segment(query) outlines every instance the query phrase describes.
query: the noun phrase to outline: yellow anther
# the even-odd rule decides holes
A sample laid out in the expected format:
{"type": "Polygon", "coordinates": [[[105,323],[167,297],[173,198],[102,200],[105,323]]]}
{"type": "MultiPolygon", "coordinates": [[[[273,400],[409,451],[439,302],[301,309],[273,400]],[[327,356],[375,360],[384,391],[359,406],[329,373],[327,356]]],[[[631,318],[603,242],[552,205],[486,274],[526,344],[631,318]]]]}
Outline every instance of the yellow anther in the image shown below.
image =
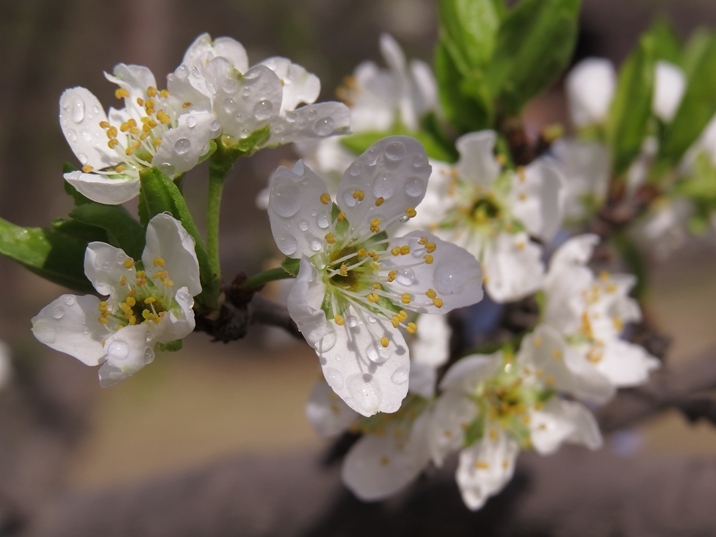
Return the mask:
{"type": "Polygon", "coordinates": [[[132,146],[136,149],[140,148],[142,144],[141,145],[141,141],[137,141],[133,142],[132,146]]]}
{"type": "Polygon", "coordinates": [[[155,106],[155,100],[150,98],[145,101],[145,109],[147,110],[151,109],[153,110],[155,106]]]}
{"type": "Polygon", "coordinates": [[[398,314],[400,317],[402,321],[404,321],[408,318],[408,314],[404,310],[400,310],[400,311],[398,314]]]}
{"type": "Polygon", "coordinates": [[[475,468],[481,470],[488,470],[490,467],[489,463],[485,461],[476,461],[474,464],[475,468]]]}
{"type": "Polygon", "coordinates": [[[377,206],[381,206],[384,202],[384,198],[382,197],[378,197],[375,201],[375,205],[377,206]]]}
{"type": "Polygon", "coordinates": [[[412,207],[409,207],[405,209],[405,211],[406,215],[411,218],[414,218],[417,214],[416,210],[412,207]]]}
{"type": "Polygon", "coordinates": [[[137,104],[140,106],[144,106],[145,101],[144,100],[143,98],[139,97],[136,100],[137,104]]]}
{"type": "Polygon", "coordinates": [[[397,271],[393,270],[388,273],[388,281],[389,283],[394,281],[397,275],[397,271]]]}
{"type": "Polygon", "coordinates": [[[99,309],[102,313],[102,311],[106,311],[107,307],[107,302],[105,301],[100,301],[99,305],[99,309]]]}
{"type": "Polygon", "coordinates": [[[141,278],[142,279],[146,277],[146,272],[142,270],[138,271],[136,273],[137,278],[141,278]]]}
{"type": "Polygon", "coordinates": [[[338,214],[337,219],[337,221],[341,222],[345,220],[346,216],[345,212],[342,212],[342,211],[338,214]]]}
{"type": "Polygon", "coordinates": [[[433,305],[438,308],[441,308],[443,305],[443,300],[439,298],[434,298],[433,301],[433,305]]]}
{"type": "Polygon", "coordinates": [[[383,289],[382,288],[381,284],[377,283],[374,283],[372,287],[377,290],[383,289]]]}
{"type": "Polygon", "coordinates": [[[134,315],[130,315],[128,319],[130,325],[135,325],[137,321],[136,317],[134,315]]]}
{"type": "Polygon", "coordinates": [[[361,257],[365,257],[367,255],[367,251],[364,249],[360,249],[359,251],[358,249],[357,255],[361,257]]]}
{"type": "Polygon", "coordinates": [[[325,239],[328,244],[335,244],[336,242],[336,238],[334,234],[333,233],[329,233],[325,235],[325,239]]]}
{"type": "Polygon", "coordinates": [[[600,280],[607,282],[611,279],[609,273],[605,271],[601,271],[599,275],[600,280]]]}
{"type": "Polygon", "coordinates": [[[524,241],[520,241],[516,244],[516,249],[519,251],[523,251],[526,246],[525,242],[524,241]]]}
{"type": "Polygon", "coordinates": [[[170,118],[163,110],[159,110],[156,115],[157,119],[164,125],[168,124],[170,122],[170,118]]]}
{"type": "Polygon", "coordinates": [[[522,165],[517,168],[517,172],[520,182],[525,182],[526,178],[526,174],[525,169],[522,165]]]}
{"type": "Polygon", "coordinates": [[[406,255],[410,253],[410,249],[409,245],[404,245],[400,247],[400,254],[402,255],[406,255]]]}
{"type": "Polygon", "coordinates": [[[165,287],[166,286],[170,287],[174,285],[174,283],[172,280],[166,279],[162,279],[162,283],[165,287]]]}
{"type": "Polygon", "coordinates": [[[387,348],[389,344],[389,340],[386,336],[382,336],[384,337],[381,337],[380,342],[382,347],[387,348]]]}
{"type": "Polygon", "coordinates": [[[168,90],[166,89],[164,89],[159,92],[159,93],[162,98],[168,98],[170,94],[168,90]]]}
{"type": "Polygon", "coordinates": [[[613,320],[613,325],[615,329],[616,330],[620,332],[624,329],[624,324],[620,317],[614,317],[613,320]]]}
{"type": "Polygon", "coordinates": [[[155,148],[160,146],[162,142],[162,140],[157,138],[152,141],[152,145],[153,144],[155,148]]]}
{"type": "Polygon", "coordinates": [[[422,237],[418,240],[418,244],[423,245],[427,245],[428,241],[428,238],[426,237],[422,237]]]}
{"type": "Polygon", "coordinates": [[[396,315],[395,315],[391,318],[391,322],[394,328],[398,328],[399,324],[400,326],[401,319],[396,315]]]}
{"type": "Polygon", "coordinates": [[[101,317],[97,319],[99,320],[98,321],[103,324],[106,324],[110,321],[105,317],[101,317]]]}
{"type": "Polygon", "coordinates": [[[390,458],[386,456],[382,456],[380,460],[381,465],[386,466],[390,463],[390,458]]]}
{"type": "Polygon", "coordinates": [[[411,298],[410,294],[406,293],[403,293],[401,297],[401,302],[404,304],[408,304],[411,302],[411,298]]]}
{"type": "Polygon", "coordinates": [[[126,302],[123,302],[119,304],[121,310],[128,314],[130,314],[132,313],[132,309],[131,308],[126,302]]]}
{"type": "Polygon", "coordinates": [[[136,295],[136,290],[132,290],[134,289],[127,291],[127,295],[130,297],[132,297],[136,295]]]}
{"type": "Polygon", "coordinates": [[[109,138],[116,138],[118,134],[118,131],[116,127],[112,126],[113,127],[108,128],[106,133],[109,138]]]}
{"type": "Polygon", "coordinates": [[[110,149],[114,149],[118,144],[119,146],[119,141],[116,139],[113,139],[109,140],[108,144],[107,144],[110,149]]]}
{"type": "Polygon", "coordinates": [[[369,251],[368,254],[374,261],[378,261],[379,257],[379,255],[374,251],[369,251]]]}
{"type": "Polygon", "coordinates": [[[147,96],[152,97],[156,96],[157,94],[158,93],[156,88],[152,86],[149,86],[146,91],[147,96]]]}
{"type": "Polygon", "coordinates": [[[155,267],[163,267],[165,266],[165,262],[163,258],[161,257],[156,257],[153,262],[155,267]]]}
{"type": "Polygon", "coordinates": [[[145,140],[149,137],[149,133],[145,132],[143,132],[140,136],[140,140],[145,140]]]}
{"type": "Polygon", "coordinates": [[[146,309],[145,308],[142,312],[142,317],[146,320],[150,319],[152,315],[152,313],[150,310],[146,309]]]}
{"type": "Polygon", "coordinates": [[[147,297],[149,298],[145,298],[144,301],[145,304],[151,304],[157,301],[155,297],[147,297]]]}
{"type": "Polygon", "coordinates": [[[535,337],[533,341],[534,346],[536,347],[540,347],[542,343],[542,339],[539,337],[535,337]]]}
{"type": "Polygon", "coordinates": [[[125,286],[127,282],[127,277],[123,275],[123,276],[120,277],[120,286],[125,286]]]}
{"type": "Polygon", "coordinates": [[[560,360],[563,358],[563,354],[561,350],[557,349],[553,349],[551,355],[552,353],[552,357],[556,360],[560,360]]]}
{"type": "Polygon", "coordinates": [[[345,324],[345,320],[342,316],[337,314],[337,315],[334,316],[334,321],[337,325],[342,326],[345,324]]]}
{"type": "Polygon", "coordinates": [[[123,132],[127,132],[129,129],[130,128],[128,123],[127,122],[123,122],[120,126],[120,131],[123,132]]]}
{"type": "Polygon", "coordinates": [[[115,92],[115,97],[118,99],[127,98],[131,95],[130,94],[128,90],[123,88],[118,88],[115,92]]]}
{"type": "Polygon", "coordinates": [[[126,303],[130,306],[132,307],[136,305],[136,299],[132,296],[128,296],[126,300],[126,303]]]}
{"type": "Polygon", "coordinates": [[[363,191],[359,190],[355,190],[353,193],[353,198],[359,201],[361,201],[364,199],[365,195],[363,191]]]}
{"type": "Polygon", "coordinates": [[[425,255],[424,258],[425,263],[429,265],[433,263],[434,259],[433,256],[428,254],[429,255],[425,255]]]}
{"type": "Polygon", "coordinates": [[[435,290],[431,288],[430,288],[425,293],[428,298],[433,299],[437,297],[437,294],[435,290]]]}
{"type": "Polygon", "coordinates": [[[135,266],[135,261],[130,258],[128,258],[124,260],[123,264],[125,268],[129,269],[135,266]]]}
{"type": "Polygon", "coordinates": [[[426,251],[429,253],[433,253],[436,249],[436,244],[431,242],[426,245],[426,251]]]}
{"type": "Polygon", "coordinates": [[[409,334],[414,334],[417,332],[418,328],[416,324],[412,322],[408,323],[407,329],[406,329],[409,334]]]}
{"type": "Polygon", "coordinates": [[[122,173],[126,168],[126,166],[122,165],[118,165],[117,167],[116,165],[115,172],[118,173],[122,173]]]}
{"type": "Polygon", "coordinates": [[[330,194],[326,193],[323,193],[319,198],[322,204],[326,205],[330,203],[331,202],[331,198],[330,194]]]}
{"type": "Polygon", "coordinates": [[[191,102],[185,102],[182,104],[182,108],[186,109],[187,108],[193,105],[192,104],[191,102]]]}
{"type": "Polygon", "coordinates": [[[342,264],[339,271],[339,274],[344,277],[347,276],[348,272],[348,267],[346,264],[342,264]]]}
{"type": "Polygon", "coordinates": [[[102,129],[106,129],[110,128],[110,126],[109,122],[105,121],[101,121],[99,124],[99,125],[102,129]]]}
{"type": "Polygon", "coordinates": [[[374,218],[370,223],[370,231],[376,233],[380,232],[380,228],[381,220],[377,218],[374,218]]]}
{"type": "Polygon", "coordinates": [[[525,201],[527,198],[528,197],[526,193],[524,192],[520,192],[518,195],[518,199],[521,201],[525,201]]]}
{"type": "Polygon", "coordinates": [[[393,256],[397,256],[400,255],[400,250],[401,250],[399,246],[397,246],[391,249],[391,253],[393,256]]]}
{"type": "Polygon", "coordinates": [[[82,166],[82,171],[85,173],[90,173],[93,171],[93,167],[91,165],[85,164],[87,165],[82,166]]]}
{"type": "Polygon", "coordinates": [[[135,148],[133,147],[129,147],[125,150],[125,154],[128,156],[130,156],[134,154],[135,150],[135,148]]]}
{"type": "Polygon", "coordinates": [[[506,156],[503,154],[498,154],[495,158],[495,159],[499,165],[504,166],[504,165],[507,161],[506,156]]]}
{"type": "Polygon", "coordinates": [[[376,293],[371,293],[367,295],[367,297],[368,301],[372,303],[376,303],[380,300],[380,296],[376,293]]]}

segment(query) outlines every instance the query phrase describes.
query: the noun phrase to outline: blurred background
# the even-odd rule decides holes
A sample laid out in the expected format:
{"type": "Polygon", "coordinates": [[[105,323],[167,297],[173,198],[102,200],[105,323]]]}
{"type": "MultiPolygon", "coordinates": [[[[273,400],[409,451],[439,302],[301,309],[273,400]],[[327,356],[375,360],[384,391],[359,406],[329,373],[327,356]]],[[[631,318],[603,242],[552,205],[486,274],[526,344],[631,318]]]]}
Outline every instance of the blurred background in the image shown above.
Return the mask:
{"type": "MultiPolygon", "coordinates": [[[[0,394],[0,495],[25,505],[64,490],[87,490],[140,481],[238,454],[270,455],[326,448],[305,420],[303,410],[310,388],[320,373],[314,353],[304,343],[258,328],[244,341],[228,345],[212,344],[204,333],[192,334],[181,353],[160,355],[153,365],[120,385],[103,391],[97,386],[96,371],[38,344],[31,335],[29,318],[63,291],[2,258],[0,262],[0,337],[13,348],[16,382],[0,394]]],[[[75,160],[57,124],[58,99],[64,88],[86,86],[109,107],[115,88],[102,77],[118,62],[143,64],[153,69],[161,88],[164,75],[177,67],[187,46],[202,32],[233,37],[245,45],[252,63],[273,55],[285,55],[318,75],[322,83],[321,100],[335,100],[335,87],[364,59],[382,63],[378,49],[379,33],[391,32],[409,56],[430,62],[436,35],[436,0],[125,0],[116,3],[91,0],[0,0],[0,217],[24,226],[43,226],[71,210],[71,200],[62,191],[61,163],[75,160]]],[[[675,365],[716,344],[716,248],[711,241],[692,241],[667,260],[653,263],[647,313],[674,341],[667,358],[675,365]]],[[[668,14],[683,39],[698,25],[716,25],[716,3],[711,0],[584,0],[581,35],[574,60],[599,55],[620,63],[656,14],[668,14]]],[[[224,276],[229,279],[241,271],[256,272],[275,254],[266,216],[252,202],[280,161],[294,158],[290,148],[263,151],[237,165],[227,183],[224,198],[221,247],[224,276]]],[[[716,456],[716,431],[705,425],[690,426],[678,415],[667,413],[636,429],[615,435],[608,448],[628,456],[646,452],[716,456]]],[[[558,86],[528,106],[526,121],[533,132],[541,125],[567,120],[563,96],[558,86]]],[[[184,182],[190,205],[201,215],[206,197],[206,169],[199,167],[184,182]]]]}

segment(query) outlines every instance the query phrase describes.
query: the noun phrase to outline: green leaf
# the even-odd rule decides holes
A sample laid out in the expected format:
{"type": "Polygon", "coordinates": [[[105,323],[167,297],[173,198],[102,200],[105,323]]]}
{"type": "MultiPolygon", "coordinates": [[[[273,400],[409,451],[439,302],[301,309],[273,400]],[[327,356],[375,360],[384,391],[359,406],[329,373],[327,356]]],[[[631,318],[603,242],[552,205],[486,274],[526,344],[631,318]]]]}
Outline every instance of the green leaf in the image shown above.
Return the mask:
{"type": "Polygon", "coordinates": [[[55,230],[85,243],[94,242],[92,241],[108,242],[107,234],[105,230],[93,225],[89,225],[73,220],[57,219],[52,222],[52,228],[55,230]]]}
{"type": "Polygon", "coordinates": [[[656,60],[663,60],[678,66],[682,66],[682,54],[679,39],[673,27],[667,19],[661,17],[654,22],[647,33],[653,37],[654,47],[654,55],[656,60]]]}
{"type": "Polygon", "coordinates": [[[145,244],[145,229],[123,206],[112,206],[92,203],[80,205],[70,212],[70,217],[74,220],[106,231],[107,240],[110,244],[121,249],[132,258],[136,260],[141,259],[145,244]]]}
{"type": "Polygon", "coordinates": [[[462,133],[475,131],[494,127],[494,110],[491,96],[488,90],[486,82],[480,71],[475,71],[469,78],[461,73],[445,45],[440,41],[436,47],[435,58],[435,71],[441,105],[446,117],[453,127],[462,133]]]}
{"type": "Polygon", "coordinates": [[[361,154],[377,141],[388,136],[399,135],[404,135],[411,136],[417,139],[424,147],[428,156],[434,159],[449,162],[454,161],[454,155],[432,136],[429,132],[425,131],[411,132],[401,126],[397,126],[389,131],[370,131],[353,134],[341,138],[340,141],[342,145],[357,155],[361,154]]]}
{"type": "Polygon", "coordinates": [[[703,55],[708,48],[713,37],[713,33],[707,29],[703,28],[697,28],[691,35],[685,46],[682,54],[683,58],[682,63],[687,80],[691,80],[695,72],[696,68],[703,55]]]}
{"type": "Polygon", "coordinates": [[[686,151],[696,140],[710,120],[716,113],[716,37],[712,37],[710,41],[697,60],[680,106],[672,122],[666,127],[660,147],[660,158],[672,165],[676,165],[686,151]]]}
{"type": "Polygon", "coordinates": [[[439,7],[441,42],[447,50],[454,61],[457,68],[463,75],[469,76],[475,68],[481,68],[488,64],[492,57],[499,28],[504,8],[502,1],[488,0],[440,0],[439,7]]]}
{"type": "Polygon", "coordinates": [[[549,87],[567,66],[575,46],[578,30],[578,17],[581,0],[522,0],[507,16],[499,29],[495,51],[488,72],[488,81],[489,93],[496,96],[505,113],[510,114],[517,114],[525,103],[549,87]]]}
{"type": "Polygon", "coordinates": [[[202,292],[195,297],[197,304],[204,308],[213,309],[218,306],[218,299],[220,291],[218,278],[213,272],[201,237],[183,196],[172,180],[155,167],[144,171],[140,175],[140,183],[139,211],[141,224],[145,227],[151,218],[157,214],[167,212],[180,221],[185,229],[193,238],[195,242],[195,249],[199,263],[202,292]]]}
{"type": "Polygon", "coordinates": [[[181,340],[177,340],[170,342],[166,343],[157,345],[157,350],[161,351],[172,352],[176,352],[182,349],[183,345],[183,340],[179,339],[181,340]]]}
{"type": "Polygon", "coordinates": [[[623,173],[639,153],[646,135],[651,112],[655,73],[654,46],[652,37],[646,34],[640,41],[637,47],[621,67],[614,99],[611,105],[607,127],[608,140],[613,154],[613,169],[616,174],[623,173]]]}
{"type": "Polygon", "coordinates": [[[281,263],[281,268],[289,274],[295,278],[298,274],[300,266],[300,259],[287,258],[281,263]]]}
{"type": "MultiPolygon", "coordinates": [[[[75,205],[77,206],[88,203],[94,203],[94,202],[77,191],[76,188],[66,181],[63,181],[64,185],[64,190],[69,196],[73,197],[75,205]]],[[[66,161],[63,166],[63,174],[72,172],[78,169],[72,164],[66,161]]]]}
{"type": "Polygon", "coordinates": [[[80,292],[96,292],[85,276],[84,271],[84,258],[86,247],[86,243],[52,229],[34,228],[22,228],[0,218],[0,254],[16,261],[40,276],[52,282],[80,292]]]}

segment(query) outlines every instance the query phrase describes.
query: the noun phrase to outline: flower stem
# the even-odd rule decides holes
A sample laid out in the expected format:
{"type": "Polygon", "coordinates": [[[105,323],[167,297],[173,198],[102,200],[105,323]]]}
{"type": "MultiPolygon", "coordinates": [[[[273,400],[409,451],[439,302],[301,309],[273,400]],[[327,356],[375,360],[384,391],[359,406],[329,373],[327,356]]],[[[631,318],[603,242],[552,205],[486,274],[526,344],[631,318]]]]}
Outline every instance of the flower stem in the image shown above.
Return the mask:
{"type": "Polygon", "coordinates": [[[284,279],[293,278],[294,276],[281,267],[270,269],[254,275],[245,280],[241,287],[248,289],[255,289],[260,287],[269,282],[284,279]]]}

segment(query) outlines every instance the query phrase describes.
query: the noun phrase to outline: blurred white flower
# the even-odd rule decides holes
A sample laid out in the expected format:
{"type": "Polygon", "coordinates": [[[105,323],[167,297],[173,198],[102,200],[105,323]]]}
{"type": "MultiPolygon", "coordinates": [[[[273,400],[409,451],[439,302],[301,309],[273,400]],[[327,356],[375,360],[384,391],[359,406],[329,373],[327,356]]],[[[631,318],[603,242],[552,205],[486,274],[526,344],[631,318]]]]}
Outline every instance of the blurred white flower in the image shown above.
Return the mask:
{"type": "Polygon", "coordinates": [[[605,122],[614,94],[616,86],[616,72],[613,65],[609,60],[598,58],[587,58],[578,63],[567,75],[566,84],[567,97],[572,121],[576,127],[585,127],[596,124],[601,124],[605,122]]]}
{"type": "Polygon", "coordinates": [[[652,107],[654,114],[665,122],[671,122],[677,112],[686,88],[686,78],[684,72],[678,67],[670,63],[663,61],[656,62],[656,74],[652,107]]]}

